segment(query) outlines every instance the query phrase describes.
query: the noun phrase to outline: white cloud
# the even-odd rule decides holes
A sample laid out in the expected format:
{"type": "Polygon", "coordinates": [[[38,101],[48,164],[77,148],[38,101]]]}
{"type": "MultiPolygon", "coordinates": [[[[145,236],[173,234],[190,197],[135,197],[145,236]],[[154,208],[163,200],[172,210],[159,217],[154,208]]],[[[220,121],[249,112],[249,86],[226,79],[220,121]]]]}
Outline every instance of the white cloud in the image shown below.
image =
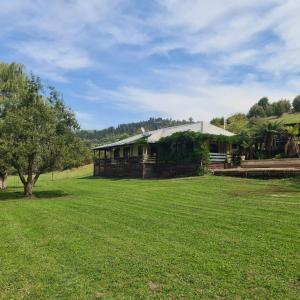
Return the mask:
{"type": "Polygon", "coordinates": [[[126,102],[127,109],[132,108],[139,110],[158,112],[165,115],[171,116],[174,118],[185,119],[191,116],[197,120],[204,120],[208,121],[214,117],[223,115],[227,116],[235,112],[242,112],[246,113],[251,105],[264,95],[266,95],[272,100],[277,100],[283,98],[293,98],[295,94],[286,89],[278,89],[268,88],[257,83],[252,84],[234,85],[226,85],[210,84],[200,87],[195,87],[192,93],[168,92],[159,92],[151,90],[143,90],[130,87],[121,88],[119,98],[126,102]]]}
{"type": "Polygon", "coordinates": [[[81,128],[88,129],[93,128],[97,128],[92,126],[96,125],[95,124],[95,120],[93,115],[89,113],[81,111],[76,111],[75,114],[79,123],[81,127],[81,128]]]}
{"type": "Polygon", "coordinates": [[[203,120],[208,121],[216,116],[228,116],[236,112],[242,112],[246,113],[252,105],[264,96],[268,96],[271,101],[274,101],[283,98],[293,99],[297,93],[297,89],[296,82],[290,82],[288,86],[278,88],[259,81],[254,77],[249,76],[248,80],[243,81],[239,83],[225,83],[214,81],[214,75],[204,70],[190,69],[183,70],[176,68],[171,70],[159,69],[152,70],[158,81],[164,82],[164,88],[156,89],[131,85],[127,86],[123,86],[116,90],[111,90],[100,88],[94,83],[90,82],[86,85],[87,93],[81,96],[87,100],[103,104],[110,101],[124,109],[124,111],[147,112],[151,115],[162,115],[180,119],[186,119],[192,117],[197,120],[203,120]]]}
{"type": "MultiPolygon", "coordinates": [[[[19,59],[27,61],[29,66],[39,70],[45,74],[49,72],[51,78],[60,77],[51,75],[60,73],[64,77],[66,72],[84,68],[91,67],[92,52],[98,52],[118,44],[139,45],[147,41],[147,37],[140,28],[143,21],[138,19],[133,16],[123,13],[120,0],[93,0],[85,1],[81,0],[69,1],[54,0],[50,2],[29,0],[25,1],[12,0],[8,2],[0,0],[0,23],[2,35],[0,39],[8,47],[16,51],[19,59]],[[11,39],[14,34],[18,34],[18,40],[11,39]]],[[[93,66],[99,63],[93,61],[93,66]]]]}
{"type": "MultiPolygon", "coordinates": [[[[9,0],[0,2],[0,41],[28,63],[29,67],[37,71],[48,79],[64,82],[68,80],[69,72],[79,72],[88,68],[97,74],[96,66],[105,65],[101,71],[106,82],[113,78],[116,83],[114,88],[107,88],[103,83],[100,88],[92,81],[88,82],[81,96],[86,100],[99,102],[103,104],[117,105],[129,109],[157,112],[178,118],[192,117],[207,120],[216,115],[228,114],[234,111],[247,111],[250,105],[263,96],[268,96],[274,100],[291,97],[299,93],[300,49],[300,0],[267,0],[261,1],[239,0],[157,0],[150,3],[156,5],[154,9],[143,8],[139,10],[140,1],[120,0],[88,0],[60,1],[9,0]],[[110,67],[115,63],[115,58],[120,60],[120,73],[110,67]],[[237,67],[249,67],[239,73],[234,73],[237,67]],[[173,56],[173,50],[178,50],[183,58],[173,56]],[[17,42],[11,38],[15,33],[18,38],[17,42]],[[130,73],[130,68],[138,70],[134,73],[130,73]],[[259,81],[260,75],[264,76],[264,81],[259,81]],[[156,54],[161,60],[152,59],[156,54]],[[164,68],[159,64],[166,63],[164,68]]],[[[91,116],[78,113],[83,123],[94,122],[91,116]]]]}
{"type": "Polygon", "coordinates": [[[38,42],[33,42],[29,43],[18,43],[12,46],[18,51],[34,60],[41,65],[51,66],[51,69],[55,69],[58,68],[64,70],[72,70],[84,68],[92,64],[86,52],[71,46],[67,46],[59,44],[54,43],[38,42]]]}

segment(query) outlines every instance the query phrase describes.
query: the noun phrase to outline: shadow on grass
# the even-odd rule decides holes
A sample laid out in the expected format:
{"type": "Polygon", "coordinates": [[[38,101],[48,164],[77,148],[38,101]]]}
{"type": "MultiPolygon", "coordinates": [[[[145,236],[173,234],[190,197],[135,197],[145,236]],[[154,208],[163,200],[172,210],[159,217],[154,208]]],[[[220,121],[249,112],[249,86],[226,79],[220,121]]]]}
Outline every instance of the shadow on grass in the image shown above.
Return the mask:
{"type": "MultiPolygon", "coordinates": [[[[50,191],[35,191],[34,190],[32,199],[48,199],[65,197],[70,195],[61,190],[52,190],[50,191]]],[[[22,191],[11,191],[8,190],[4,191],[0,191],[0,201],[16,200],[25,199],[24,195],[22,191]]]]}
{"type": "Polygon", "coordinates": [[[91,176],[87,176],[78,178],[78,179],[91,180],[99,179],[103,180],[114,181],[123,181],[136,180],[140,180],[141,182],[154,181],[159,181],[178,180],[202,178],[201,177],[200,175],[192,175],[190,176],[184,176],[164,177],[151,177],[147,178],[137,177],[111,177],[91,176]]]}
{"type": "Polygon", "coordinates": [[[122,177],[109,177],[93,176],[87,176],[78,178],[79,179],[93,180],[97,179],[108,180],[115,180],[117,181],[122,180],[125,181],[123,180],[137,179],[141,179],[142,181],[142,178],[138,178],[122,177]]]}

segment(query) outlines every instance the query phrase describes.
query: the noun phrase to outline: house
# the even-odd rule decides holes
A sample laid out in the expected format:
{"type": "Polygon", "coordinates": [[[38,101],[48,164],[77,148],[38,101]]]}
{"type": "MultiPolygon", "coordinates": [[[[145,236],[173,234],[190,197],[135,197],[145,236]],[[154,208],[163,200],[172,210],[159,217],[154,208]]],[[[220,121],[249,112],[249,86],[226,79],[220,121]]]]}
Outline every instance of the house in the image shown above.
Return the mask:
{"type": "Polygon", "coordinates": [[[160,156],[160,139],[171,136],[175,133],[192,131],[213,137],[207,141],[210,154],[210,162],[216,167],[224,168],[228,155],[232,154],[234,145],[226,141],[213,138],[215,136],[230,137],[234,134],[226,130],[202,121],[196,123],[170,127],[142,133],[122,140],[114,143],[100,146],[94,148],[94,176],[113,177],[148,178],[163,177],[184,176],[196,174],[199,167],[198,162],[187,162],[161,161],[160,156]]]}

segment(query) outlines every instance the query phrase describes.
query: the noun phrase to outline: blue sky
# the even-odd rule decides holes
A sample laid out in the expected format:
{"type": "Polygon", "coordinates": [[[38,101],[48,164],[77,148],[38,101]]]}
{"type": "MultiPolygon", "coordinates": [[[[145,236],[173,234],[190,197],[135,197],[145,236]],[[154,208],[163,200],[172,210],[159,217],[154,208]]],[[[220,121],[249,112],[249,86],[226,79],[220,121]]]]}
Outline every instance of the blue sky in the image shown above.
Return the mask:
{"type": "Polygon", "coordinates": [[[300,91],[300,0],[267,0],[261,1],[239,0],[109,0],[0,0],[0,59],[6,62],[17,61],[62,92],[66,103],[72,107],[84,129],[98,129],[126,122],[142,120],[152,117],[170,117],[176,119],[185,119],[192,117],[196,120],[208,121],[215,116],[228,116],[235,112],[246,112],[260,97],[267,96],[273,101],[282,98],[293,99],[300,91]]]}

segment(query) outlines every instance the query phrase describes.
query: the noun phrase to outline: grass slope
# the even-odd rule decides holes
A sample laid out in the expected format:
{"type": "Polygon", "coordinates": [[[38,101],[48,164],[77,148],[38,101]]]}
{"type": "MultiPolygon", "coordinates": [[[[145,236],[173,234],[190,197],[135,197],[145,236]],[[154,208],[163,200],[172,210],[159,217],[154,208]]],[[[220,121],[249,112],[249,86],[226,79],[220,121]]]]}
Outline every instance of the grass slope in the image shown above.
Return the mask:
{"type": "Polygon", "coordinates": [[[299,125],[300,121],[300,113],[286,113],[279,117],[272,117],[266,118],[263,120],[268,120],[276,122],[280,122],[285,125],[295,124],[298,123],[299,125]]]}
{"type": "Polygon", "coordinates": [[[54,180],[48,175],[42,176],[36,188],[37,199],[25,200],[20,197],[22,189],[16,178],[11,178],[9,191],[0,193],[0,299],[118,299],[157,298],[254,299],[299,299],[300,285],[300,257],[299,224],[300,185],[298,180],[249,180],[207,176],[191,178],[166,180],[115,180],[90,178],[91,166],[54,175],[54,180]]]}

